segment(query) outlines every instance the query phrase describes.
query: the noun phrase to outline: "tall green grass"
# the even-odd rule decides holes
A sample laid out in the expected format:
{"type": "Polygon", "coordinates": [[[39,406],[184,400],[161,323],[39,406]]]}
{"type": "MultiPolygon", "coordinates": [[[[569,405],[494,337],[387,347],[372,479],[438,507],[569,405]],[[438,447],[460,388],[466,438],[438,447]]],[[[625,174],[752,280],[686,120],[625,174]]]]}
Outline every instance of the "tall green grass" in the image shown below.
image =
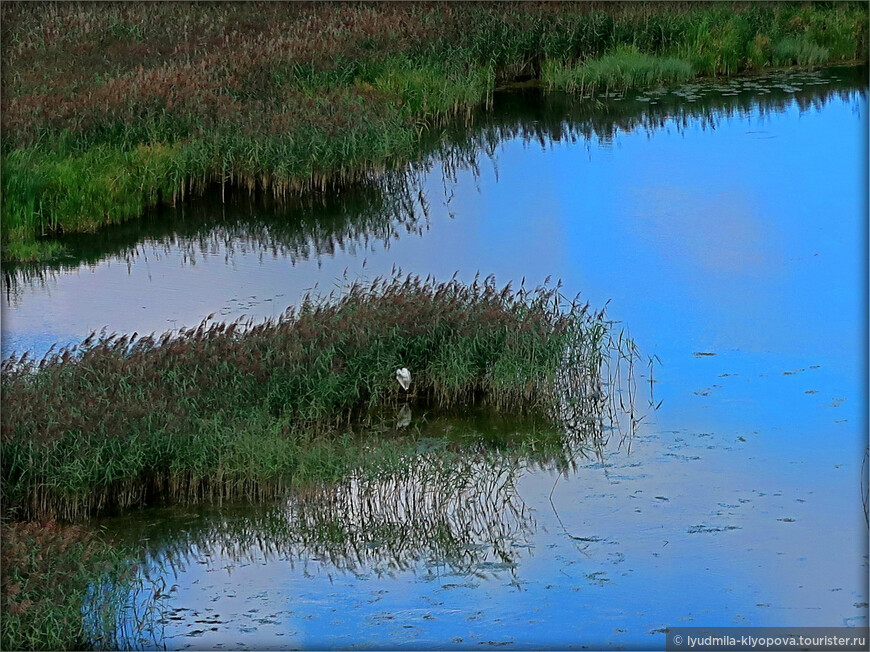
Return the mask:
{"type": "Polygon", "coordinates": [[[37,241],[65,251],[56,260],[27,265],[4,264],[12,293],[20,284],[50,277],[55,271],[111,258],[127,262],[140,255],[142,240],[152,241],[157,246],[183,247],[195,256],[231,241],[247,243],[261,251],[285,255],[291,260],[305,259],[315,252],[325,254],[355,242],[359,247],[375,240],[386,243],[406,232],[419,231],[428,208],[419,202],[428,172],[439,170],[449,184],[458,169],[477,170],[501,141],[518,138],[530,143],[569,138],[611,140],[617,132],[636,129],[657,130],[669,119],[680,125],[691,119],[713,124],[721,119],[750,112],[776,113],[794,104],[819,107],[834,98],[850,102],[862,82],[860,67],[838,69],[835,75],[810,71],[766,72],[746,79],[750,86],[763,85],[767,90],[762,103],[754,93],[723,96],[713,90],[698,91],[694,102],[686,103],[680,94],[660,93],[654,105],[601,97],[591,103],[579,94],[551,93],[536,89],[498,95],[491,109],[478,108],[469,122],[455,121],[422,136],[419,158],[410,168],[374,174],[370,179],[329,192],[274,198],[269,192],[252,195],[246,190],[227,186],[223,195],[218,185],[192,205],[180,204],[146,211],[142,220],[128,221],[96,234],[69,234],[62,238],[37,241]],[[806,82],[824,78],[824,84],[806,82]],[[792,86],[787,92],[779,87],[785,84],[792,86]]]}
{"type": "Polygon", "coordinates": [[[866,57],[867,11],[862,3],[666,4],[639,3],[565,4],[499,3],[425,4],[411,3],[298,5],[292,3],[165,5],[102,4],[98,6],[3,3],[3,177],[2,236],[4,260],[52,252],[40,236],[87,230],[136,216],[156,201],[182,200],[214,183],[265,188],[278,194],[318,190],[368,177],[413,159],[423,135],[487,102],[495,85],[520,77],[544,78],[551,86],[568,88],[676,82],[691,74],[724,75],[775,65],[807,65],[866,57]]]}
{"type": "Polygon", "coordinates": [[[562,62],[550,61],[545,62],[542,72],[542,80],[548,88],[590,94],[601,91],[624,90],[655,85],[680,83],[688,80],[695,75],[690,63],[675,58],[645,55],[633,47],[619,47],[615,52],[588,61],[579,66],[566,65],[562,62]]]}
{"type": "Polygon", "coordinates": [[[787,66],[792,65],[816,65],[827,61],[830,57],[830,51],[823,46],[817,44],[807,37],[800,38],[785,38],[779,41],[772,49],[771,57],[775,65],[787,66]]]}
{"type": "Polygon", "coordinates": [[[467,286],[455,281],[441,284],[410,277],[379,281],[367,287],[353,286],[341,296],[319,302],[307,298],[302,307],[278,320],[255,325],[206,323],[175,336],[93,336],[76,351],[64,350],[37,361],[7,358],[2,370],[2,488],[5,510],[16,518],[51,516],[76,519],[108,507],[141,505],[154,500],[206,500],[246,496],[256,498],[280,493],[287,484],[309,477],[328,479],[342,476],[345,461],[334,454],[336,440],[343,449],[370,424],[378,411],[407,399],[395,379],[396,368],[409,367],[413,377],[413,402],[443,409],[480,402],[513,413],[538,412],[557,422],[565,410],[586,409],[583,403],[560,404],[556,393],[567,391],[557,374],[570,344],[576,374],[584,366],[593,383],[607,357],[606,322],[579,305],[565,302],[554,288],[498,290],[491,279],[467,286]]]}

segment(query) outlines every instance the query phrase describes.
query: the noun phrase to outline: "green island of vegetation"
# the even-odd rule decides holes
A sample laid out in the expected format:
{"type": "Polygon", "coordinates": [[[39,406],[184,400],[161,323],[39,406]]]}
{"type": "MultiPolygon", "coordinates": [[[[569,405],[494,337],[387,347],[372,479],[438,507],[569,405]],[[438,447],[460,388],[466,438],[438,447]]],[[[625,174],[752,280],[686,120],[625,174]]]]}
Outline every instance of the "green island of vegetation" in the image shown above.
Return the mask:
{"type": "Polygon", "coordinates": [[[395,277],[365,286],[353,285],[339,297],[316,301],[307,297],[299,310],[259,324],[207,322],[174,335],[144,337],[104,335],[33,361],[24,356],[3,360],[2,487],[4,510],[18,518],[83,518],[107,508],[139,507],[153,501],[264,498],[280,494],[287,483],[338,479],[344,474],[354,433],[378,422],[378,410],[388,409],[390,422],[401,404],[409,400],[422,409],[443,410],[480,403],[504,413],[539,413],[552,422],[562,419],[553,396],[569,395],[559,372],[569,354],[574,379],[593,388],[611,347],[610,327],[604,316],[574,302],[566,302],[556,288],[498,289],[492,278],[470,284],[395,277]],[[396,369],[412,369],[412,395],[408,396],[396,380],[396,369]]]}
{"type": "Polygon", "coordinates": [[[3,3],[2,257],[9,262],[55,257],[62,248],[52,235],[86,231],[138,217],[149,204],[184,200],[214,184],[261,189],[278,195],[331,188],[365,179],[415,158],[421,135],[487,101],[496,86],[518,80],[537,80],[546,87],[582,93],[684,81],[695,76],[722,76],[765,68],[847,61],[867,57],[867,9],[863,3],[585,3],[301,4],[295,3],[37,4],[3,3]]]}

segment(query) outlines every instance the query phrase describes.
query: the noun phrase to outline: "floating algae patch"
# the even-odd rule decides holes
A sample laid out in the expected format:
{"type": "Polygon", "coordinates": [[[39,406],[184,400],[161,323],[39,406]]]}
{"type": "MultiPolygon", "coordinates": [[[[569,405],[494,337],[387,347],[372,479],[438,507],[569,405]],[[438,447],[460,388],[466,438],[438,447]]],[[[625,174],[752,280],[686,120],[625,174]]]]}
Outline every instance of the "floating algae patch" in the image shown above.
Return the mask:
{"type": "Polygon", "coordinates": [[[79,346],[53,353],[36,362],[24,356],[5,360],[2,375],[5,404],[2,419],[3,487],[6,511],[17,517],[52,515],[73,519],[113,507],[123,508],[161,500],[189,502],[243,497],[259,499],[282,494],[288,484],[343,477],[367,431],[380,426],[379,412],[411,397],[427,409],[447,410],[476,403],[514,414],[540,414],[550,421],[574,429],[588,409],[603,415],[608,385],[596,379],[612,364],[632,363],[634,353],[613,358],[612,349],[622,346],[602,314],[564,298],[555,287],[499,289],[492,278],[467,284],[395,276],[322,299],[307,297],[299,309],[260,324],[203,322],[200,326],[160,337],[92,335],[79,346]],[[410,397],[395,381],[396,368],[414,370],[410,397]],[[572,375],[559,374],[570,350],[572,375]],[[586,401],[587,388],[596,393],[586,401]]]}

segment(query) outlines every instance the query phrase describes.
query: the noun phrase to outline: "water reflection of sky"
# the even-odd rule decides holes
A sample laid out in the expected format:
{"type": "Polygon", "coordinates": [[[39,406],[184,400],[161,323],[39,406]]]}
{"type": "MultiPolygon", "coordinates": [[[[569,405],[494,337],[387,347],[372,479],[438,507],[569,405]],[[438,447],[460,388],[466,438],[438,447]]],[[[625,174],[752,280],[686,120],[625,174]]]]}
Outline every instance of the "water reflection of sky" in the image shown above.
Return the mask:
{"type": "Polygon", "coordinates": [[[250,646],[472,647],[509,643],[514,647],[629,646],[663,645],[662,627],[685,625],[834,625],[867,623],[867,531],[861,510],[858,480],[867,431],[865,318],[866,284],[866,94],[831,99],[823,107],[722,117],[713,128],[690,119],[685,127],[621,133],[610,142],[526,144],[518,137],[499,144],[496,167],[483,163],[478,176],[461,171],[448,205],[437,165],[428,184],[432,207],[428,231],[352,254],[341,252],[290,264],[287,258],[236,254],[228,265],[220,250],[191,264],[175,249],[128,266],[115,261],[61,275],[26,293],[4,318],[4,350],[82,335],[95,328],[143,332],[196,323],[207,314],[273,316],[315,284],[328,292],[346,271],[349,279],[387,274],[395,264],[407,272],[471,280],[477,272],[534,286],[552,275],[599,307],[610,299],[609,314],[624,323],[645,353],[658,356],[656,399],[664,401],[628,454],[623,450],[560,481],[548,502],[555,476],[543,471],[526,473],[516,489],[538,520],[531,549],[518,550],[518,567],[486,579],[416,571],[388,577],[339,573],[317,560],[193,564],[181,575],[172,605],[220,615],[216,632],[187,620],[171,627],[169,647],[250,646]]]}
{"type": "Polygon", "coordinates": [[[363,568],[354,573],[339,571],[325,559],[282,555],[238,560],[219,554],[201,558],[172,580],[180,586],[167,603],[171,616],[185,619],[166,625],[167,646],[278,648],[475,648],[481,645],[508,645],[513,648],[657,647],[663,644],[662,626],[694,625],[822,625],[859,624],[866,615],[866,592],[860,567],[867,533],[853,502],[841,498],[855,488],[846,471],[838,475],[793,459],[770,464],[751,442],[742,444],[687,432],[645,436],[631,457],[614,453],[605,464],[590,462],[555,486],[552,506],[548,499],[556,478],[551,472],[529,472],[516,487],[538,524],[531,542],[516,547],[513,570],[492,570],[484,564],[479,574],[453,573],[436,559],[417,564],[414,570],[382,576],[363,568]]]}

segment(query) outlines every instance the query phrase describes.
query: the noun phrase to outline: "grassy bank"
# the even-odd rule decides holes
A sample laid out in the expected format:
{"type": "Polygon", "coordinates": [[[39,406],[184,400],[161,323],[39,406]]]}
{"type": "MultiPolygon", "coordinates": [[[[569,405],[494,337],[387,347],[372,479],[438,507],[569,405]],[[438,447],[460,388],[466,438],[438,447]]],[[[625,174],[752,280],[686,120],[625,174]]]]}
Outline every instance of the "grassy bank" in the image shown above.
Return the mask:
{"type": "Polygon", "coordinates": [[[204,324],[172,337],[105,337],[84,343],[79,351],[62,351],[37,362],[6,360],[2,374],[2,490],[5,510],[16,518],[85,516],[107,507],[140,505],[153,500],[206,500],[244,496],[258,498],[279,493],[291,481],[338,478],[347,464],[335,449],[347,449],[384,408],[392,418],[406,396],[394,378],[397,367],[411,369],[413,404],[441,408],[480,403],[513,413],[538,412],[557,419],[569,406],[554,403],[555,392],[573,396],[557,373],[569,344],[572,352],[572,386],[596,381],[605,362],[608,328],[601,316],[561,300],[556,289],[498,290],[491,281],[466,286],[456,282],[441,284],[409,277],[351,288],[339,298],[322,302],[306,301],[300,310],[275,321],[244,328],[238,324],[204,324]]]}
{"type": "Polygon", "coordinates": [[[91,649],[100,637],[111,636],[122,598],[128,585],[121,579],[132,570],[123,550],[109,545],[92,530],[81,526],[61,525],[49,522],[5,523],[0,527],[2,542],[2,578],[0,582],[0,647],[5,650],[48,650],[91,649]],[[87,606],[88,616],[84,617],[83,608],[87,606]]]}
{"type": "Polygon", "coordinates": [[[278,195],[351,183],[415,157],[421,134],[485,101],[498,83],[519,78],[540,78],[550,87],[574,90],[678,81],[696,75],[726,75],[773,66],[818,64],[866,56],[867,5],[846,3],[686,4],[593,3],[571,4],[301,4],[287,3],[39,5],[3,3],[3,181],[2,234],[4,259],[36,259],[57,252],[51,236],[61,232],[88,231],[137,216],[150,203],[185,199],[215,182],[267,189],[278,195]]]}

